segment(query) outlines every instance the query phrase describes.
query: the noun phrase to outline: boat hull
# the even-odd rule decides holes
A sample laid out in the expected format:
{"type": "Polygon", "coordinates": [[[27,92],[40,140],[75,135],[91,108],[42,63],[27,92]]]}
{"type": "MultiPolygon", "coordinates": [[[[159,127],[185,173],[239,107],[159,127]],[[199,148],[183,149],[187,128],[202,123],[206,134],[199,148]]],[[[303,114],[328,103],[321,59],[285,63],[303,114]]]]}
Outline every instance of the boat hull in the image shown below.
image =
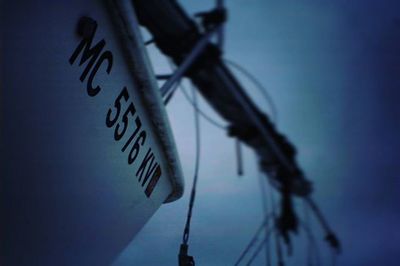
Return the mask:
{"type": "Polygon", "coordinates": [[[1,188],[1,265],[108,265],[123,250],[162,203],[179,198],[182,193],[182,181],[173,141],[163,107],[137,31],[124,27],[124,19],[126,1],[113,1],[109,3],[73,0],[62,3],[58,1],[9,1],[3,4],[0,68],[1,133],[1,188]],[[134,47],[133,51],[126,48],[127,44],[134,47]]]}

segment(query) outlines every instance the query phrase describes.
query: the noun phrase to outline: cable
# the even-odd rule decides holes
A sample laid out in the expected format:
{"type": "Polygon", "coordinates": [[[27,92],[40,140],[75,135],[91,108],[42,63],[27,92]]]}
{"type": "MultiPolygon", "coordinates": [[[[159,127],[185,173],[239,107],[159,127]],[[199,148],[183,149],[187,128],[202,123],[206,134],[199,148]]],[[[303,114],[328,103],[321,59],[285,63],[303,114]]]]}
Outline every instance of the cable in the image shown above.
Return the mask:
{"type": "MultiPolygon", "coordinates": [[[[265,184],[264,183],[264,177],[260,171],[259,174],[259,183],[261,190],[262,204],[263,206],[264,216],[267,216],[268,212],[268,203],[265,184]]],[[[269,243],[266,243],[265,247],[266,263],[267,266],[271,266],[271,260],[270,255],[271,257],[270,250],[270,245],[269,240],[265,240],[269,243]]],[[[268,228],[269,224],[270,223],[266,223],[265,228],[265,236],[267,239],[267,235],[270,233],[266,230],[268,228]]]]}
{"type": "MultiPolygon", "coordinates": [[[[217,127],[221,129],[226,130],[227,127],[223,125],[216,121],[206,114],[200,109],[199,110],[198,106],[196,107],[195,107],[201,116],[210,123],[217,127]]],[[[180,88],[187,101],[194,107],[194,105],[193,101],[188,94],[184,86],[183,87],[183,83],[180,83],[180,88]]]]}
{"type": "Polygon", "coordinates": [[[300,219],[299,220],[300,224],[303,228],[306,233],[310,243],[314,248],[315,252],[315,265],[319,266],[320,264],[321,266],[320,259],[321,255],[320,254],[319,249],[314,236],[311,230],[308,226],[308,225],[304,223],[305,222],[300,219]]]}
{"type": "Polygon", "coordinates": [[[237,260],[234,265],[236,266],[239,265],[239,264],[250,250],[257,240],[258,236],[262,231],[262,230],[265,226],[266,223],[272,218],[272,214],[271,214],[267,216],[266,216],[264,220],[259,227],[247,245],[237,260]]]}
{"type": "MultiPolygon", "coordinates": [[[[199,114],[196,108],[194,108],[195,131],[196,147],[196,153],[195,166],[193,182],[191,192],[187,217],[184,232],[183,239],[183,243],[187,245],[189,237],[190,231],[190,226],[192,214],[196,193],[196,189],[198,177],[200,158],[200,127],[199,114]]],[[[193,98],[194,106],[197,107],[197,97],[194,89],[192,86],[193,98]]]]}
{"type": "MultiPolygon", "coordinates": [[[[194,108],[195,132],[195,140],[196,154],[194,174],[193,182],[190,197],[188,211],[184,230],[182,242],[178,256],[179,260],[179,266],[194,266],[195,262],[193,257],[188,255],[188,243],[190,232],[190,226],[193,208],[196,195],[196,189],[197,185],[199,168],[200,160],[200,127],[199,114],[196,108],[194,108]]],[[[192,88],[194,102],[194,106],[197,107],[197,99],[195,91],[193,87],[192,88]]]]}
{"type": "Polygon", "coordinates": [[[269,245],[269,243],[267,243],[269,239],[269,236],[273,228],[269,228],[268,231],[266,228],[266,234],[264,239],[258,246],[256,250],[253,254],[252,256],[246,265],[248,266],[252,263],[259,253],[264,245],[269,245]]]}
{"type": "Polygon", "coordinates": [[[316,204],[310,196],[304,198],[305,202],[309,205],[311,209],[314,213],[319,222],[324,230],[326,234],[325,239],[331,247],[332,249],[336,250],[337,254],[341,252],[341,248],[340,243],[338,239],[331,229],[320,210],[316,204]]]}
{"type": "MultiPolygon", "coordinates": [[[[275,228],[274,227],[275,237],[275,244],[277,255],[277,261],[279,266],[283,266],[284,264],[281,247],[280,243],[279,232],[280,231],[275,228]]],[[[277,218],[276,209],[276,205],[272,189],[271,190],[271,185],[269,185],[270,199],[272,210],[274,222],[276,225],[277,218]]]]}
{"type": "Polygon", "coordinates": [[[264,98],[268,103],[271,109],[271,117],[273,121],[274,124],[276,124],[278,120],[278,115],[276,106],[272,98],[265,87],[258,81],[258,79],[243,67],[237,63],[231,60],[225,59],[224,58],[224,62],[225,62],[229,65],[230,65],[236,69],[249,79],[256,87],[262,94],[264,98]]]}
{"type": "MultiPolygon", "coordinates": [[[[312,244],[309,237],[309,239],[307,247],[307,265],[309,266],[313,266],[312,257],[312,244]]],[[[309,227],[310,221],[309,216],[308,207],[304,201],[303,202],[303,210],[304,222],[307,227],[309,227]]]]}
{"type": "Polygon", "coordinates": [[[179,83],[175,83],[177,84],[174,84],[172,89],[171,89],[170,93],[165,96],[164,99],[164,105],[166,106],[169,102],[174,94],[179,85],[179,83]]]}
{"type": "MultiPolygon", "coordinates": [[[[226,128],[228,127],[221,124],[213,119],[203,111],[199,108],[197,104],[195,105],[193,100],[188,94],[184,85],[183,84],[182,80],[180,80],[177,86],[178,87],[180,88],[187,101],[193,106],[202,117],[210,123],[219,128],[224,130],[228,129],[226,128]]],[[[167,61],[171,69],[171,71],[174,71],[175,68],[170,58],[167,61]]],[[[176,88],[174,88],[169,97],[171,98],[176,88]]]]}

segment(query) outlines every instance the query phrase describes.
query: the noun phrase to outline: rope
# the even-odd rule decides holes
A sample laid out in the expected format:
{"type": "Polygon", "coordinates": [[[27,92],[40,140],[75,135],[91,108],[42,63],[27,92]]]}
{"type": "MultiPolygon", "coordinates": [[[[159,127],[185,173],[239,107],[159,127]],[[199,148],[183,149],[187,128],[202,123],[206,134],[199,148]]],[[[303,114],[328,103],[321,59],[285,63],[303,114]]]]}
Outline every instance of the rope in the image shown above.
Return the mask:
{"type": "Polygon", "coordinates": [[[190,198],[188,212],[184,231],[183,238],[183,243],[186,244],[188,243],[190,232],[190,226],[193,208],[196,195],[196,189],[198,177],[200,158],[200,128],[199,113],[196,107],[197,107],[197,97],[194,88],[192,87],[193,99],[194,107],[195,132],[196,145],[196,155],[194,175],[193,181],[190,198]]]}
{"type": "MultiPolygon", "coordinates": [[[[199,114],[206,120],[213,125],[223,130],[225,130],[228,128],[225,126],[218,122],[213,119],[203,111],[199,108],[197,103],[195,104],[193,99],[191,98],[187,92],[185,87],[183,84],[182,80],[181,79],[176,87],[174,87],[169,96],[170,99],[178,86],[181,90],[186,99],[199,114]]],[[[168,61],[167,61],[172,72],[175,68],[170,58],[168,61]]],[[[167,97],[168,101],[170,100],[167,97]]]]}
{"type": "Polygon", "coordinates": [[[168,104],[175,92],[179,85],[179,83],[175,83],[177,84],[174,84],[172,90],[171,88],[171,92],[164,97],[165,98],[164,103],[165,107],[168,104]]]}
{"type": "Polygon", "coordinates": [[[262,231],[262,230],[268,222],[272,217],[271,213],[270,215],[266,216],[264,220],[259,227],[247,245],[237,260],[234,265],[236,266],[240,263],[250,250],[252,246],[256,243],[258,236],[262,231]]]}
{"type": "MultiPolygon", "coordinates": [[[[261,190],[262,202],[264,214],[264,216],[267,216],[268,212],[268,203],[266,190],[264,177],[260,171],[259,173],[259,183],[261,190]]],[[[269,242],[267,244],[266,242],[265,248],[266,264],[267,266],[271,266],[271,261],[270,246],[269,239],[265,241],[269,242]]],[[[267,237],[269,234],[270,233],[266,230],[265,231],[265,235],[266,239],[267,237]]],[[[268,222],[265,227],[266,228],[270,225],[269,224],[268,222]]]]}
{"type": "Polygon", "coordinates": [[[309,242],[314,249],[315,251],[314,256],[315,254],[315,265],[319,266],[320,264],[321,266],[320,254],[318,246],[316,243],[316,241],[311,229],[310,229],[308,225],[300,219],[299,220],[300,224],[303,228],[306,233],[309,240],[309,242]]]}
{"type": "MultiPolygon", "coordinates": [[[[313,266],[312,255],[312,245],[313,245],[311,240],[309,236],[310,235],[307,235],[308,237],[307,253],[307,265],[309,266],[313,266]]],[[[307,227],[309,227],[310,221],[310,219],[308,209],[306,204],[303,200],[303,210],[304,222],[307,227]]]]}
{"type": "MultiPolygon", "coordinates": [[[[279,230],[275,229],[275,244],[277,255],[278,264],[279,266],[283,266],[284,264],[281,247],[280,242],[279,234],[279,230]]],[[[272,189],[271,190],[271,186],[269,186],[270,201],[272,206],[272,210],[274,221],[275,224],[277,219],[277,218],[275,201],[272,189]]]]}
{"type": "Polygon", "coordinates": [[[184,88],[183,83],[180,83],[180,88],[187,101],[195,108],[202,117],[210,123],[219,128],[223,130],[226,130],[227,127],[221,124],[213,119],[203,111],[197,106],[195,106],[193,101],[188,94],[185,87],[184,88]]]}
{"type": "Polygon", "coordinates": [[[266,228],[266,234],[264,239],[258,246],[250,259],[246,265],[247,266],[251,265],[251,264],[257,256],[261,250],[264,245],[269,246],[268,242],[269,240],[270,233],[271,233],[273,228],[269,228],[268,231],[266,228]]]}
{"type": "Polygon", "coordinates": [[[278,114],[276,106],[272,98],[265,87],[264,87],[258,79],[247,70],[243,67],[237,63],[231,60],[225,59],[224,58],[224,62],[238,70],[240,72],[252,82],[255,86],[261,93],[269,105],[271,109],[271,117],[274,123],[276,124],[278,120],[278,114]]]}
{"type": "Polygon", "coordinates": [[[341,248],[340,243],[336,236],[333,232],[325,219],[325,218],[316,204],[311,197],[307,197],[303,200],[309,205],[311,209],[314,213],[319,222],[326,234],[325,239],[331,247],[334,250],[338,253],[342,252],[341,251],[341,248]]]}

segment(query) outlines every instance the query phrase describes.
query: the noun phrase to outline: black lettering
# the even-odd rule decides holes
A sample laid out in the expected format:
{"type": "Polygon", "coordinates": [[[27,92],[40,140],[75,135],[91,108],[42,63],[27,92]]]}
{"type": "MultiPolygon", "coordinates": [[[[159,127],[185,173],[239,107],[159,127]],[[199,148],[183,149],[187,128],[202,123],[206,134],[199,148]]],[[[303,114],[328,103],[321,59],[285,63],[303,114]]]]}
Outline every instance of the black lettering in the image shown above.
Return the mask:
{"type": "Polygon", "coordinates": [[[85,36],[77,47],[72,55],[69,60],[69,63],[72,65],[75,61],[80,53],[82,52],[81,61],[80,59],[79,66],[80,66],[90,58],[90,60],[82,74],[80,78],[80,79],[82,83],[85,79],[89,71],[99,56],[104,47],[106,43],[104,39],[103,39],[99,42],[93,47],[92,46],[92,42],[97,29],[97,24],[94,25],[91,35],[85,36]]]}
{"type": "Polygon", "coordinates": [[[154,173],[147,186],[145,190],[145,195],[148,197],[150,197],[161,176],[161,167],[158,165],[154,173]]]}
{"type": "Polygon", "coordinates": [[[139,136],[136,140],[129,154],[128,159],[128,164],[132,164],[136,159],[138,155],[140,148],[140,146],[144,144],[147,135],[145,131],[142,131],[139,136]]]}
{"type": "Polygon", "coordinates": [[[124,152],[141,128],[142,124],[140,119],[138,115],[135,120],[136,128],[125,144],[121,150],[123,152],[124,152]]]}
{"type": "Polygon", "coordinates": [[[147,168],[147,170],[144,178],[142,184],[143,187],[145,183],[146,183],[148,179],[154,171],[156,167],[158,164],[156,163],[153,165],[155,157],[153,152],[152,151],[150,147],[148,151],[145,156],[139,168],[136,173],[136,177],[139,177],[139,182],[141,181],[146,168],[147,168]]]}
{"type": "Polygon", "coordinates": [[[96,86],[96,88],[93,88],[93,80],[97,72],[104,60],[107,60],[108,64],[106,70],[107,74],[110,74],[111,68],[112,70],[113,60],[113,56],[111,52],[109,51],[105,51],[100,57],[90,74],[87,84],[87,91],[88,95],[92,97],[97,95],[100,92],[101,88],[100,86],[96,86]]]}
{"type": "MultiPolygon", "coordinates": [[[[108,75],[111,73],[113,62],[113,55],[111,51],[107,50],[103,52],[106,42],[103,38],[93,46],[93,42],[97,28],[97,24],[95,20],[87,17],[83,17],[78,24],[78,34],[83,38],[80,42],[69,59],[70,66],[74,64],[80,54],[79,66],[86,64],[85,68],[81,74],[80,81],[84,82],[90,72],[87,82],[87,94],[92,97],[96,96],[100,92],[102,88],[98,85],[94,87],[94,80],[101,66],[106,61],[107,65],[105,70],[108,75]]],[[[117,142],[123,138],[129,126],[129,120],[134,118],[135,128],[133,132],[120,151],[124,152],[134,139],[135,140],[128,156],[128,165],[134,163],[138,157],[141,148],[145,143],[147,136],[146,131],[141,129],[142,123],[138,115],[136,115],[136,109],[133,102],[128,102],[130,97],[127,88],[123,87],[120,93],[115,100],[113,108],[109,108],[106,117],[106,126],[110,128],[116,124],[114,132],[114,138],[117,142]],[[120,117],[122,104],[124,101],[130,104],[123,114],[121,120],[117,123],[120,117]]],[[[136,172],[139,184],[143,187],[147,184],[145,191],[145,196],[150,197],[161,176],[161,168],[154,155],[151,148],[149,148],[140,165],[136,172]]]]}
{"type": "Polygon", "coordinates": [[[121,123],[117,123],[114,133],[114,138],[117,142],[118,141],[122,138],[126,131],[128,127],[129,123],[129,114],[132,118],[135,115],[136,111],[136,110],[133,103],[130,103],[129,107],[127,109],[123,115],[122,118],[122,124],[123,126],[121,132],[119,130],[121,127],[121,123]]]}
{"type": "Polygon", "coordinates": [[[114,106],[116,111],[114,118],[111,118],[113,111],[111,108],[108,110],[106,117],[106,123],[107,127],[111,127],[115,124],[119,117],[121,110],[121,102],[122,98],[123,98],[125,102],[129,99],[129,95],[126,87],[123,87],[122,91],[121,92],[114,102],[114,106]]]}

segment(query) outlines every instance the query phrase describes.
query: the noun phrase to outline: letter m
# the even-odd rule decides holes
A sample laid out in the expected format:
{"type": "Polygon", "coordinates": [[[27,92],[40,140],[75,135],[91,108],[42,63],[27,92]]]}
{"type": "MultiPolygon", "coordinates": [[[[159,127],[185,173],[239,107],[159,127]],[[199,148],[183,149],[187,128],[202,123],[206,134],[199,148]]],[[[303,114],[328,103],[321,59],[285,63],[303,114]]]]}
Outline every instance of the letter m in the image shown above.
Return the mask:
{"type": "Polygon", "coordinates": [[[83,53],[82,54],[79,64],[80,67],[84,63],[90,59],[90,60],[82,74],[80,78],[81,82],[83,82],[93,65],[96,61],[104,47],[106,43],[104,39],[103,39],[93,46],[92,45],[93,39],[95,35],[97,27],[97,23],[92,19],[87,18],[79,23],[78,27],[84,27],[87,33],[87,29],[91,30],[88,34],[84,34],[82,40],[79,44],[70,58],[69,61],[70,64],[73,65],[79,54],[83,53]]]}

